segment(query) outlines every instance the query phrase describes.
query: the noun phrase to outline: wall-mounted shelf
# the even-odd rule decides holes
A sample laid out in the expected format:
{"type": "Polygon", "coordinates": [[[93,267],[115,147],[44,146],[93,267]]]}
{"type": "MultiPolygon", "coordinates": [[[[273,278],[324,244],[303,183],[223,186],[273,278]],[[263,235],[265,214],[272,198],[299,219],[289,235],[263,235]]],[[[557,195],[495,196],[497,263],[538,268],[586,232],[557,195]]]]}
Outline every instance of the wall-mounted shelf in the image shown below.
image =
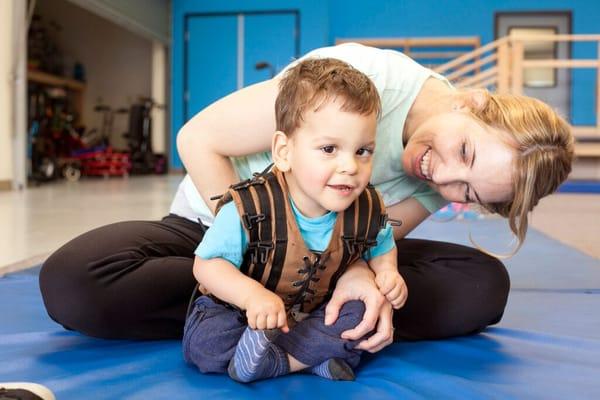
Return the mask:
{"type": "Polygon", "coordinates": [[[37,71],[33,71],[31,70],[27,72],[27,76],[29,81],[41,84],[52,86],[64,87],[72,90],[81,91],[85,90],[85,83],[72,79],[51,74],[45,72],[37,71]]]}
{"type": "Polygon", "coordinates": [[[64,88],[70,94],[68,95],[72,102],[74,111],[76,112],[76,123],[82,123],[81,118],[83,109],[84,97],[86,87],[85,83],[69,78],[55,75],[45,72],[32,70],[28,70],[27,74],[27,78],[29,82],[52,87],[64,88]]]}

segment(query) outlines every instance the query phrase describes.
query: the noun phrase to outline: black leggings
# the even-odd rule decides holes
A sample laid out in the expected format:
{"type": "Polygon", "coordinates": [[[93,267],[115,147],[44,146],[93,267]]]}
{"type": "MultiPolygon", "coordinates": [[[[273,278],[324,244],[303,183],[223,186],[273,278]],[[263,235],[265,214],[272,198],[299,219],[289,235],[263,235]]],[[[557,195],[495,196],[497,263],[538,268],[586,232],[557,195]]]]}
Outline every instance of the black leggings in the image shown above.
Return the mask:
{"type": "MultiPolygon", "coordinates": [[[[160,221],[133,221],[116,223],[93,230],[78,237],[64,245],[48,258],[40,271],[40,287],[45,306],[50,317],[67,328],[95,337],[141,339],[178,338],[182,336],[187,306],[196,283],[192,273],[194,251],[203,236],[203,225],[170,214],[160,221]]],[[[436,339],[473,333],[499,321],[507,301],[509,282],[507,271],[501,262],[474,249],[456,244],[414,239],[404,239],[396,242],[398,249],[399,271],[407,283],[409,295],[405,306],[394,314],[395,340],[436,339]]]]}

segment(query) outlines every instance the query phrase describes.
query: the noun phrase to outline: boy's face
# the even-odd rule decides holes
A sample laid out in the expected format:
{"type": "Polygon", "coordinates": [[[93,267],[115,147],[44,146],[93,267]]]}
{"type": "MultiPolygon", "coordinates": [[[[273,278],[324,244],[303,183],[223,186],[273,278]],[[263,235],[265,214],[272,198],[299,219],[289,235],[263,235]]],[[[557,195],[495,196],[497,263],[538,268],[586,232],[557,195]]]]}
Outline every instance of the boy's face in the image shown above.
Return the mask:
{"type": "Polygon", "coordinates": [[[376,114],[362,115],[357,113],[341,111],[341,101],[329,100],[316,111],[310,110],[305,113],[301,126],[289,137],[279,134],[281,139],[286,142],[283,165],[275,156],[276,165],[285,172],[291,195],[296,205],[305,216],[314,217],[322,215],[329,211],[342,211],[349,207],[365,188],[370,179],[372,168],[372,158],[375,145],[376,123],[376,114]]]}

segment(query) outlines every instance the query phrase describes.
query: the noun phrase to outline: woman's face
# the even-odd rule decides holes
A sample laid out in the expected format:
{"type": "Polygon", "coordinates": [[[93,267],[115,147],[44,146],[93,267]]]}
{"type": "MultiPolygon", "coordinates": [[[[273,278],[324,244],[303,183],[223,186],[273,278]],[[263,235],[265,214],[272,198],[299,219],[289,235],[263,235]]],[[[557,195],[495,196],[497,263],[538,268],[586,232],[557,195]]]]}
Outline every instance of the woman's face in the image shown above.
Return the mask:
{"type": "Polygon", "coordinates": [[[446,199],[455,202],[491,203],[509,200],[512,196],[512,171],[516,150],[500,138],[508,138],[508,133],[481,123],[464,110],[458,110],[439,114],[421,124],[409,138],[402,159],[404,170],[411,176],[427,181],[429,185],[446,199]]]}

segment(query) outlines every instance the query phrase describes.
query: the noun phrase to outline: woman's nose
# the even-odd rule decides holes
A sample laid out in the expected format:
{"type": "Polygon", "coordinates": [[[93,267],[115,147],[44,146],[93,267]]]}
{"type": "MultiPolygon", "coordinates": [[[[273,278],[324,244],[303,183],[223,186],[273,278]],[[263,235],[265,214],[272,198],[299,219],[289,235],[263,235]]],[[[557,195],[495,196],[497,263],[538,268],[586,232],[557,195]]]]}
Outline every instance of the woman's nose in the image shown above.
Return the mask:
{"type": "Polygon", "coordinates": [[[434,170],[432,176],[432,181],[437,185],[445,185],[466,180],[466,169],[457,164],[453,165],[443,164],[439,164],[434,170]]]}

